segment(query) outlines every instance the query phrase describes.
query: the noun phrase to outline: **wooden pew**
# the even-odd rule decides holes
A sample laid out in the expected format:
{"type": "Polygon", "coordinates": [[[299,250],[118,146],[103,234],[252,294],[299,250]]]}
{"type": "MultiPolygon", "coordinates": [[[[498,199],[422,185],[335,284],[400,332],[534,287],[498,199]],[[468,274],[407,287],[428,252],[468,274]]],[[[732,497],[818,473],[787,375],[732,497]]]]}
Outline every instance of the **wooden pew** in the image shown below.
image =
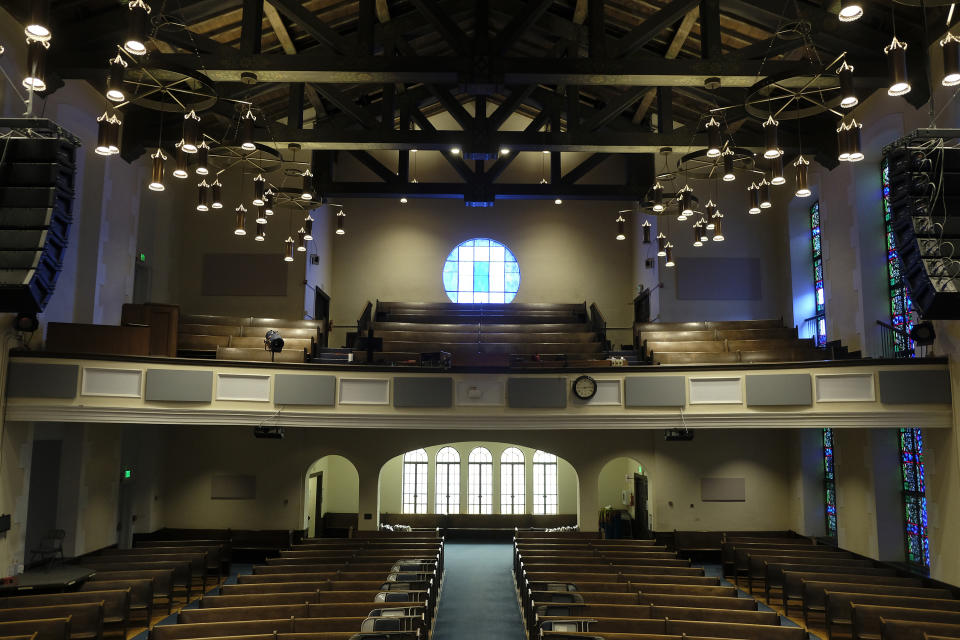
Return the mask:
{"type": "Polygon", "coordinates": [[[103,632],[104,606],[102,601],[77,603],[0,609],[0,622],[7,622],[64,618],[70,618],[69,636],[71,640],[102,640],[103,632]]]}
{"type": "Polygon", "coordinates": [[[838,581],[804,580],[802,587],[803,609],[804,621],[808,619],[810,613],[825,613],[826,591],[884,595],[884,594],[914,597],[951,598],[951,593],[945,589],[937,589],[920,586],[923,581],[913,578],[887,578],[880,576],[871,576],[860,580],[869,580],[871,584],[863,584],[852,581],[838,581]]]}
{"type": "Polygon", "coordinates": [[[0,636],[17,636],[28,635],[38,640],[70,640],[71,616],[58,618],[37,619],[18,621],[0,621],[0,636]]]}
{"type": "Polygon", "coordinates": [[[239,636],[270,633],[303,633],[359,631],[364,618],[360,617],[339,617],[335,618],[316,618],[268,620],[167,625],[157,626],[152,629],[149,636],[150,640],[191,640],[195,638],[212,638],[228,636],[239,636]]]}
{"type": "Polygon", "coordinates": [[[83,566],[96,570],[98,575],[103,571],[113,576],[114,572],[134,572],[136,577],[147,577],[145,572],[159,570],[173,570],[171,585],[174,591],[178,585],[184,589],[186,601],[191,601],[193,572],[191,560],[145,560],[136,557],[108,556],[91,556],[84,559],[83,566]]]}
{"type": "Polygon", "coordinates": [[[199,608],[226,607],[238,607],[259,606],[312,603],[318,602],[318,590],[314,590],[302,592],[292,592],[265,594],[258,593],[250,594],[202,596],[199,602],[199,608]]]}
{"type": "MultiPolygon", "coordinates": [[[[384,608],[384,603],[369,602],[354,602],[292,605],[276,605],[241,607],[220,607],[200,609],[182,609],[178,615],[178,622],[185,624],[291,618],[356,617],[366,617],[371,611],[384,608]]],[[[405,609],[409,615],[418,615],[423,612],[425,602],[404,604],[397,608],[405,609]]]]}
{"type": "Polygon", "coordinates": [[[730,622],[747,624],[780,625],[780,617],[776,612],[770,611],[711,609],[680,607],[667,607],[652,605],[635,605],[584,604],[580,605],[541,605],[536,607],[537,620],[559,620],[572,618],[586,618],[667,619],[730,622]]]}
{"type": "MultiPolygon", "coordinates": [[[[318,632],[298,633],[258,634],[235,636],[223,636],[217,640],[356,640],[358,631],[354,631],[332,632],[318,632]]],[[[387,637],[391,640],[420,640],[418,636],[418,632],[401,632],[399,633],[390,633],[387,637]]]]}
{"type": "Polygon", "coordinates": [[[215,568],[219,576],[220,570],[219,553],[216,547],[176,547],[174,548],[157,548],[105,549],[101,551],[94,557],[111,559],[118,558],[153,561],[176,561],[185,560],[189,561],[193,578],[201,580],[202,591],[206,591],[207,569],[215,568]]]}
{"type": "Polygon", "coordinates": [[[134,549],[149,549],[161,554],[182,552],[187,553],[208,553],[207,570],[215,570],[218,575],[223,575],[223,570],[230,560],[229,550],[227,544],[210,541],[204,543],[189,541],[179,543],[175,541],[165,541],[167,542],[148,544],[138,543],[134,549]]]}
{"type": "Polygon", "coordinates": [[[802,570],[806,567],[811,567],[809,571],[825,571],[834,566],[855,567],[872,567],[872,561],[865,559],[839,556],[834,557],[817,555],[801,556],[753,555],[749,554],[748,589],[752,595],[754,581],[765,580],[768,564],[779,565],[785,570],[802,570]]]}
{"type": "Polygon", "coordinates": [[[154,602],[154,586],[155,580],[151,578],[141,578],[143,579],[119,580],[89,580],[80,587],[80,592],[91,592],[110,591],[120,589],[129,589],[130,594],[129,601],[129,611],[143,611],[147,627],[151,624],[154,602]]]}
{"type": "MultiPolygon", "coordinates": [[[[729,638],[741,640],[807,640],[807,631],[799,627],[789,627],[718,622],[679,620],[620,620],[607,618],[589,622],[587,633],[609,640],[623,638],[638,634],[662,634],[678,636],[691,636],[707,638],[729,638]]],[[[544,637],[550,637],[545,631],[544,637]]]]}
{"type": "Polygon", "coordinates": [[[725,540],[721,545],[721,560],[725,568],[729,567],[732,571],[726,573],[726,575],[735,575],[739,571],[745,573],[749,568],[747,553],[754,551],[768,551],[772,553],[780,551],[797,551],[828,550],[830,548],[815,546],[811,543],[801,544],[749,543],[734,543],[725,540]]]}
{"type": "MultiPolygon", "coordinates": [[[[286,564],[258,565],[253,567],[254,575],[334,572],[348,568],[360,568],[364,571],[378,571],[382,574],[387,574],[393,569],[395,563],[382,564],[376,563],[359,565],[346,563],[339,563],[335,564],[286,564]]],[[[426,571],[435,571],[436,564],[423,565],[426,571]]]]}
{"type": "MultiPolygon", "coordinates": [[[[804,600],[803,607],[806,611],[805,585],[809,582],[828,583],[843,583],[860,584],[867,583],[880,586],[900,586],[909,587],[920,586],[921,582],[918,578],[904,578],[896,576],[894,570],[890,569],[886,574],[872,570],[865,574],[862,569],[855,567],[832,567],[826,572],[786,570],[783,575],[783,604],[786,614],[789,615],[790,600],[804,600]]],[[[815,603],[815,608],[809,610],[822,612],[823,598],[820,592],[820,599],[815,603]]],[[[839,591],[844,589],[833,589],[839,591]]]]}
{"type": "Polygon", "coordinates": [[[960,638],[960,624],[912,621],[890,620],[883,618],[882,623],[882,640],[944,640],[948,638],[960,638]]]}
{"type": "Polygon", "coordinates": [[[102,624],[120,627],[125,635],[129,623],[130,611],[131,588],[127,588],[92,592],[65,592],[48,594],[24,595],[0,598],[0,609],[40,607],[56,606],[81,603],[93,603],[102,605],[102,624]]]}
{"type": "Polygon", "coordinates": [[[833,627],[843,623],[843,616],[848,615],[854,640],[879,640],[881,632],[881,618],[960,624],[960,600],[945,600],[864,594],[847,594],[828,592],[826,613],[828,634],[829,636],[833,627]]]}
{"type": "Polygon", "coordinates": [[[793,570],[816,572],[827,572],[841,567],[856,568],[861,576],[890,576],[895,575],[895,571],[889,568],[872,566],[873,561],[867,559],[859,560],[860,564],[857,564],[853,561],[833,561],[841,564],[834,564],[829,561],[825,562],[818,559],[808,563],[803,561],[797,562],[791,561],[786,563],[776,562],[763,562],[765,595],[768,602],[770,601],[770,593],[773,588],[783,589],[785,580],[784,576],[785,572],[793,570]]]}
{"type": "MultiPolygon", "coordinates": [[[[172,611],[174,576],[174,570],[170,568],[145,570],[141,569],[130,569],[125,568],[120,569],[97,571],[93,578],[87,584],[103,581],[107,582],[149,579],[153,581],[153,595],[154,599],[160,598],[166,601],[168,615],[172,611]]],[[[152,604],[148,614],[152,615],[152,604]]]]}

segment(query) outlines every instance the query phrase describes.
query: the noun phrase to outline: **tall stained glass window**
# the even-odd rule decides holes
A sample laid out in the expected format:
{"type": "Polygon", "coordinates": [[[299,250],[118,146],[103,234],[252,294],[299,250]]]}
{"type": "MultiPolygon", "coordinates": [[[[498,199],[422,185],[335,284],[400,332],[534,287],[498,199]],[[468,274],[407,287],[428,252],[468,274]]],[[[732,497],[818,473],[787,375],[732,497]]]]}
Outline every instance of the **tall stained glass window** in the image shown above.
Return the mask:
{"type": "Polygon", "coordinates": [[[534,515],[553,514],[558,514],[558,485],[557,456],[537,450],[533,457],[533,511],[534,515]]]}
{"type": "MultiPolygon", "coordinates": [[[[930,561],[923,458],[922,435],[920,428],[901,428],[900,435],[901,474],[903,482],[903,495],[905,527],[906,558],[909,563],[929,568],[930,561]]],[[[890,199],[889,162],[884,158],[881,167],[882,198],[887,258],[887,272],[889,291],[891,323],[898,331],[893,333],[893,349],[895,357],[914,357],[915,344],[907,335],[913,327],[912,304],[902,273],[902,268],[897,251],[892,228],[892,213],[890,199]]]]}
{"type": "Polygon", "coordinates": [[[922,434],[920,428],[902,428],[900,432],[900,442],[906,541],[906,558],[909,563],[929,567],[930,560],[925,489],[922,434]]]}
{"type": "Polygon", "coordinates": [[[475,514],[492,514],[492,490],[493,486],[492,475],[492,456],[489,450],[483,447],[477,447],[469,454],[468,461],[468,513],[475,514]]]}
{"type": "Polygon", "coordinates": [[[836,487],[835,483],[833,449],[833,436],[832,429],[824,427],[823,432],[824,470],[825,512],[826,520],[826,532],[828,537],[837,537],[837,529],[836,487]]]}
{"type": "Polygon", "coordinates": [[[425,449],[419,449],[405,454],[403,460],[402,483],[402,514],[427,514],[427,494],[428,458],[425,449]]]}
{"type": "Polygon", "coordinates": [[[826,344],[825,302],[824,287],[824,273],[822,257],[822,246],[820,216],[820,205],[818,200],[810,207],[810,220],[814,279],[815,305],[815,328],[814,335],[816,346],[821,347],[826,344]]]}
{"type": "Polygon", "coordinates": [[[442,274],[445,291],[451,301],[457,303],[508,303],[513,301],[519,289],[520,273],[516,258],[508,248],[501,243],[488,238],[475,238],[461,243],[451,251],[445,263],[442,274]]]}
{"type": "Polygon", "coordinates": [[[525,474],[523,453],[515,447],[510,447],[502,452],[500,464],[500,480],[501,514],[523,514],[525,510],[525,474]]]}
{"type": "Polygon", "coordinates": [[[892,214],[890,198],[889,165],[885,158],[882,163],[882,201],[883,205],[886,251],[887,274],[889,290],[891,323],[898,331],[893,333],[893,349],[895,357],[908,357],[913,354],[915,345],[907,336],[913,327],[912,314],[912,304],[907,287],[902,275],[902,266],[899,259],[892,229],[892,214]]]}
{"type": "Polygon", "coordinates": [[[451,447],[444,447],[438,451],[436,462],[436,484],[435,491],[436,495],[435,514],[458,514],[460,509],[460,460],[459,453],[451,447]]]}

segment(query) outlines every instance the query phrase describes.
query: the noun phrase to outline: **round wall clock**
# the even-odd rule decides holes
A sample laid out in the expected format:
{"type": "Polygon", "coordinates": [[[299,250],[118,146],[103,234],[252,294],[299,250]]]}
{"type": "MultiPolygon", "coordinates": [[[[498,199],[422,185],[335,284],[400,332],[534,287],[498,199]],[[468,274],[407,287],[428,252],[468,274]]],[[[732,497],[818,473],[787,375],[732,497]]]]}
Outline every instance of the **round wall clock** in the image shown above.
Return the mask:
{"type": "Polygon", "coordinates": [[[597,391],[597,381],[591,377],[586,375],[582,375],[575,379],[573,383],[573,391],[576,397],[582,400],[588,400],[594,397],[597,391]]]}

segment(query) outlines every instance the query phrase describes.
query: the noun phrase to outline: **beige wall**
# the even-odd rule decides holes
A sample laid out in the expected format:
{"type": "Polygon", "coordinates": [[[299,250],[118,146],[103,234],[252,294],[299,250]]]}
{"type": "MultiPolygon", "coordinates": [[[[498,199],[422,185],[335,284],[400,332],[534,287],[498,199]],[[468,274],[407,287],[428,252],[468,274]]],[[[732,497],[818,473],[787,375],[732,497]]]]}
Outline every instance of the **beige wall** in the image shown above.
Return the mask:
{"type": "Polygon", "coordinates": [[[112,545],[117,542],[117,523],[120,471],[122,426],[118,425],[87,425],[83,442],[84,462],[80,485],[78,536],[78,555],[112,545]]]}
{"type": "Polygon", "coordinates": [[[489,237],[504,243],[517,257],[522,278],[515,302],[596,302],[609,324],[608,336],[616,343],[631,342],[632,300],[632,253],[629,243],[614,240],[616,204],[569,201],[559,207],[548,201],[498,201],[494,208],[472,209],[455,200],[412,200],[405,206],[394,200],[351,200],[345,202],[347,233],[333,239],[333,281],[334,319],[339,328],[334,334],[335,344],[341,345],[346,331],[353,329],[366,301],[385,300],[447,302],[441,276],[447,255],[458,243],[476,237],[489,237]]]}
{"type": "Polygon", "coordinates": [[[322,473],[322,488],[321,517],[328,512],[337,513],[357,513],[359,509],[359,477],[356,469],[351,462],[342,456],[333,455],[324,457],[311,464],[307,471],[305,490],[305,515],[308,519],[303,522],[305,529],[316,517],[316,483],[310,479],[314,474],[322,473]]]}

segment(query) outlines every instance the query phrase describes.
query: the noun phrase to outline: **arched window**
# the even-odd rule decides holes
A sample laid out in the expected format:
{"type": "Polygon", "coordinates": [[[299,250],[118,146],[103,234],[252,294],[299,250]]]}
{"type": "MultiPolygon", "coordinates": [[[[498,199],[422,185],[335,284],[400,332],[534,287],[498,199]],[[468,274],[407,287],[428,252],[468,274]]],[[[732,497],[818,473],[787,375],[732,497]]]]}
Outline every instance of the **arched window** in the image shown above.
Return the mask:
{"type": "Polygon", "coordinates": [[[538,450],[533,457],[533,511],[534,515],[558,514],[558,487],[557,456],[538,450]]]}
{"type": "Polygon", "coordinates": [[[520,281],[520,272],[516,258],[508,248],[501,243],[487,238],[474,238],[461,243],[451,251],[445,263],[442,276],[445,290],[450,300],[456,303],[510,303],[517,294],[520,281]]]}
{"type": "Polygon", "coordinates": [[[436,465],[437,470],[436,477],[436,504],[435,513],[440,514],[459,514],[460,500],[460,460],[458,452],[451,447],[445,447],[438,451],[436,465]]]}
{"type": "Polygon", "coordinates": [[[423,448],[405,454],[403,460],[402,487],[402,514],[427,514],[427,491],[428,461],[427,453],[423,448]]]}
{"type": "Polygon", "coordinates": [[[501,477],[500,484],[501,506],[501,514],[523,514],[525,510],[525,480],[524,457],[521,451],[514,447],[506,449],[502,454],[500,464],[501,477]]]}
{"type": "Polygon", "coordinates": [[[468,460],[469,483],[468,488],[468,512],[472,514],[492,514],[492,457],[490,451],[483,447],[476,447],[470,454],[468,460]]]}

